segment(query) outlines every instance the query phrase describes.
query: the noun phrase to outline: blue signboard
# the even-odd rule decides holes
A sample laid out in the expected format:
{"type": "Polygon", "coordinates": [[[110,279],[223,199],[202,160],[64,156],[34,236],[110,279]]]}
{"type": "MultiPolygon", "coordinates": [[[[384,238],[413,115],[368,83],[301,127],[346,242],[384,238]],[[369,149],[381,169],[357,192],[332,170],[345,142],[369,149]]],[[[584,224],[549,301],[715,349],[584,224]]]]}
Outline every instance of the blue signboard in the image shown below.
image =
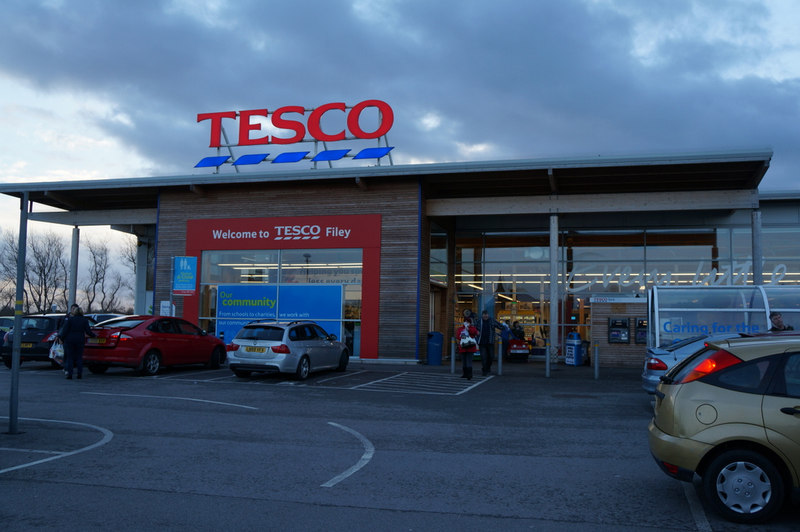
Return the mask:
{"type": "Polygon", "coordinates": [[[229,342],[245,324],[252,321],[264,319],[275,319],[277,315],[277,287],[273,285],[219,285],[217,293],[217,336],[224,337],[225,341],[229,342]]]}
{"type": "Polygon", "coordinates": [[[342,287],[338,285],[283,285],[279,288],[275,285],[219,285],[217,293],[217,322],[216,327],[217,335],[229,343],[244,325],[255,320],[310,320],[319,322],[329,332],[340,334],[342,314],[342,287]]]}
{"type": "Polygon", "coordinates": [[[279,293],[280,297],[278,318],[282,320],[298,320],[302,319],[317,320],[340,320],[342,316],[342,287],[338,285],[281,285],[279,293]]]}
{"type": "Polygon", "coordinates": [[[177,256],[173,258],[173,295],[195,295],[196,290],[197,270],[197,257],[187,256],[177,256]]]}

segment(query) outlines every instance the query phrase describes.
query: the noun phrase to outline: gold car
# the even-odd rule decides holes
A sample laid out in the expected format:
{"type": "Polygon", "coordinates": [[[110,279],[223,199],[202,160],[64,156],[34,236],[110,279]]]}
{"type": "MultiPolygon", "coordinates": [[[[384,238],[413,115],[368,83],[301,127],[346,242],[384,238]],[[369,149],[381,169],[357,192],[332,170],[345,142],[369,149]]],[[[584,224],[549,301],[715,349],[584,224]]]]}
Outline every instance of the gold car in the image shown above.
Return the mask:
{"type": "Polygon", "coordinates": [[[706,498],[716,511],[728,520],[749,523],[766,521],[779,511],[790,495],[800,497],[800,336],[765,335],[719,341],[685,360],[666,375],[656,389],[655,414],[649,426],[649,445],[654,458],[665,473],[680,480],[691,481],[695,473],[701,477],[706,498]]]}

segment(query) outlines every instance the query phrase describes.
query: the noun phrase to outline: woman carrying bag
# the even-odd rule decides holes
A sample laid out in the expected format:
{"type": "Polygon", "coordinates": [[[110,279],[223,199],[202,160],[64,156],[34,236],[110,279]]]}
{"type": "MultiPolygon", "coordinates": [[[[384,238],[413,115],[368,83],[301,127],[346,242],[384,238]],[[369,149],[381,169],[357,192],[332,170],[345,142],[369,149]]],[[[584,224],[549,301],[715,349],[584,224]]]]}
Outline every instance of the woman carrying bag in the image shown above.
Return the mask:
{"type": "Polygon", "coordinates": [[[70,315],[65,321],[58,335],[58,340],[63,341],[64,347],[64,356],[66,379],[72,379],[73,366],[77,372],[77,378],[82,379],[83,360],[83,350],[86,337],[92,337],[96,336],[90,327],[90,322],[83,314],[82,310],[77,305],[73,305],[70,315]]]}
{"type": "Polygon", "coordinates": [[[473,326],[471,318],[465,318],[463,325],[456,331],[457,347],[462,359],[462,374],[461,378],[472,379],[473,373],[472,362],[474,353],[478,351],[478,344],[476,339],[478,335],[478,330],[473,326]]]}

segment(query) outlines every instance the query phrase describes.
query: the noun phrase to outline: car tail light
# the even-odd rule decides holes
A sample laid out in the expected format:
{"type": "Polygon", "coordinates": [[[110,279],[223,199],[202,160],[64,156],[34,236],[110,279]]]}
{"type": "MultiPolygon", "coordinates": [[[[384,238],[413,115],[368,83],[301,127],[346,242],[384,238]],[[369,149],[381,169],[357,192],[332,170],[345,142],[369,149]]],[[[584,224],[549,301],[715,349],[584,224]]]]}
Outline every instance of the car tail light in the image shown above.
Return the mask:
{"type": "Polygon", "coordinates": [[[273,352],[283,354],[287,354],[291,353],[289,347],[285,344],[279,344],[281,345],[272,346],[271,348],[273,352]]]}
{"type": "Polygon", "coordinates": [[[646,367],[649,370],[657,370],[664,371],[668,369],[668,365],[656,357],[652,357],[648,359],[646,367]]]}
{"type": "Polygon", "coordinates": [[[698,361],[694,367],[686,372],[682,378],[676,380],[675,384],[679,384],[688,383],[714,373],[731,366],[742,362],[742,360],[725,350],[719,350],[708,356],[698,361]]]}
{"type": "Polygon", "coordinates": [[[55,341],[58,335],[58,331],[53,331],[53,332],[48,335],[48,336],[44,338],[43,342],[51,342],[55,341]]]}
{"type": "Polygon", "coordinates": [[[229,343],[231,344],[226,344],[226,352],[230,352],[238,350],[240,346],[239,345],[234,343],[229,343]]]}
{"type": "Polygon", "coordinates": [[[679,471],[679,466],[675,465],[665,462],[662,461],[661,463],[665,470],[673,475],[677,476],[679,471]]]}
{"type": "Polygon", "coordinates": [[[124,334],[120,332],[115,332],[110,335],[110,339],[120,342],[131,340],[132,340],[132,337],[128,335],[124,334]]]}

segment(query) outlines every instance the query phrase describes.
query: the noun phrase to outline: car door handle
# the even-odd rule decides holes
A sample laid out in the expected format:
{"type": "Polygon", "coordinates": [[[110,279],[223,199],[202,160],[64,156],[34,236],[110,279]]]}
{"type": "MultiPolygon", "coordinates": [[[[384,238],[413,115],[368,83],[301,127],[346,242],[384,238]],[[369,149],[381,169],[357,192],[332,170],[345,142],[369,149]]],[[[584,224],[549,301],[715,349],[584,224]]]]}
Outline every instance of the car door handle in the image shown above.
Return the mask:
{"type": "Polygon", "coordinates": [[[783,407],[785,408],[781,408],[781,412],[786,414],[789,415],[795,415],[800,414],[800,409],[795,408],[791,407],[783,407]]]}

